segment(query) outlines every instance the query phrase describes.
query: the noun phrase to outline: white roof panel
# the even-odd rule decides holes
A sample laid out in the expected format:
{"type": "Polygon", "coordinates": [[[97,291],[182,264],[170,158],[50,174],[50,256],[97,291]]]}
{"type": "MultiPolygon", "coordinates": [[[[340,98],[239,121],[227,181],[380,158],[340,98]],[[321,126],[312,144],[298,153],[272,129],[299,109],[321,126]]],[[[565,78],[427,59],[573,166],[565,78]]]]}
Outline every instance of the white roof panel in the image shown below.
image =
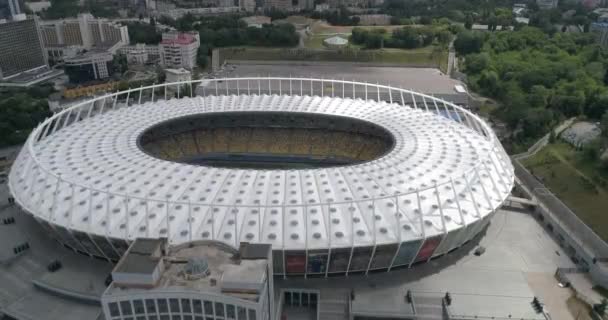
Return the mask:
{"type": "Polygon", "coordinates": [[[11,189],[19,203],[37,217],[68,228],[105,236],[130,239],[141,237],[168,237],[173,244],[194,240],[217,240],[236,247],[240,241],[271,243],[273,247],[291,250],[357,246],[407,241],[445,233],[468,225],[487,215],[502,203],[513,185],[513,173],[504,151],[487,138],[464,125],[435,112],[435,103],[427,97],[428,111],[390,103],[327,97],[260,95],[225,96],[221,95],[156,101],[115,109],[71,124],[33,144],[38,165],[24,147],[11,172],[11,189]],[[371,122],[383,127],[393,135],[396,144],[387,154],[375,160],[355,165],[318,169],[284,170],[228,169],[171,162],[155,158],[141,150],[137,143],[140,135],[151,126],[183,116],[213,112],[229,112],[234,110],[320,113],[354,118],[371,122]]]}

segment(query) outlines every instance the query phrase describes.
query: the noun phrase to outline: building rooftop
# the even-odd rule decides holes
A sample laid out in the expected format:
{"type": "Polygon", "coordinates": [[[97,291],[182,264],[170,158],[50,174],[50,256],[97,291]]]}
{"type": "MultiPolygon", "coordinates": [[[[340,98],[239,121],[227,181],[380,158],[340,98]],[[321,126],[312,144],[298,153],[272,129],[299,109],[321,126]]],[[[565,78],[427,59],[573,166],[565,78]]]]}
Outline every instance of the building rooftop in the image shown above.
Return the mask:
{"type": "Polygon", "coordinates": [[[123,258],[115,267],[114,272],[131,273],[149,273],[153,272],[157,265],[160,257],[160,250],[163,243],[163,239],[142,239],[140,238],[135,241],[123,258]]]}
{"type": "Polygon", "coordinates": [[[196,41],[195,37],[193,35],[186,33],[180,33],[174,38],[166,38],[161,41],[162,44],[167,44],[172,45],[176,44],[181,45],[185,45],[190,44],[196,41]]]}
{"type": "Polygon", "coordinates": [[[270,245],[253,245],[248,249],[249,244],[244,244],[240,247],[244,255],[240,254],[237,250],[215,242],[198,242],[186,244],[170,249],[164,255],[160,249],[166,245],[166,239],[136,239],[114,270],[115,281],[108,289],[107,294],[111,295],[144,290],[160,290],[164,291],[183,290],[189,290],[220,293],[232,295],[242,299],[257,300],[266,280],[267,258],[271,249],[270,245]],[[152,275],[160,264],[164,265],[160,270],[159,279],[154,286],[144,289],[142,285],[132,283],[128,284],[121,283],[117,284],[116,276],[119,272],[123,276],[131,273],[152,275]]]}
{"type": "Polygon", "coordinates": [[[186,74],[190,74],[190,71],[184,68],[179,68],[175,69],[170,68],[166,69],[165,70],[166,73],[170,73],[176,75],[186,74]]]}
{"type": "Polygon", "coordinates": [[[23,72],[7,78],[0,82],[0,86],[27,87],[39,83],[47,81],[60,76],[64,74],[64,71],[59,69],[53,69],[46,66],[41,66],[41,67],[23,72]]]}
{"type": "Polygon", "coordinates": [[[271,24],[271,18],[266,16],[251,16],[249,17],[244,17],[240,19],[245,22],[248,26],[255,25],[271,24]]]}

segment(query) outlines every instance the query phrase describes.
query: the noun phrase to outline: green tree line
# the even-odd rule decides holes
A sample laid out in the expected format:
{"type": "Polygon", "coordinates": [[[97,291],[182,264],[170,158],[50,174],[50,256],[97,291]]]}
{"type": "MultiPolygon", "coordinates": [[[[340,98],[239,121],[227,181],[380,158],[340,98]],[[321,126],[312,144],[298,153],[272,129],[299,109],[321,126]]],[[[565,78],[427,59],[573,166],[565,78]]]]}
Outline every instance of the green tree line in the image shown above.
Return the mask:
{"type": "Polygon", "coordinates": [[[3,89],[0,93],[0,110],[3,110],[0,114],[0,147],[4,147],[23,143],[34,127],[40,122],[50,115],[48,104],[46,98],[54,91],[51,86],[37,86],[27,89],[3,89]]]}
{"type": "Polygon", "coordinates": [[[442,46],[447,46],[452,38],[451,32],[445,29],[439,29],[432,27],[404,27],[395,30],[389,35],[385,29],[378,29],[368,30],[360,28],[354,28],[352,31],[351,42],[361,45],[368,49],[374,49],[382,47],[397,48],[411,49],[429,46],[436,40],[442,46]]]}
{"type": "Polygon", "coordinates": [[[608,55],[595,42],[594,35],[586,33],[558,33],[548,34],[535,27],[526,27],[514,32],[504,32],[486,33],[466,31],[460,33],[454,44],[456,50],[465,57],[464,69],[468,76],[468,83],[472,90],[494,98],[502,103],[502,107],[497,109],[494,115],[505,121],[508,126],[517,133],[515,137],[516,142],[530,141],[544,134],[561,119],[577,116],[584,116],[591,119],[601,119],[608,108],[608,76],[605,72],[608,68],[608,55]]]}

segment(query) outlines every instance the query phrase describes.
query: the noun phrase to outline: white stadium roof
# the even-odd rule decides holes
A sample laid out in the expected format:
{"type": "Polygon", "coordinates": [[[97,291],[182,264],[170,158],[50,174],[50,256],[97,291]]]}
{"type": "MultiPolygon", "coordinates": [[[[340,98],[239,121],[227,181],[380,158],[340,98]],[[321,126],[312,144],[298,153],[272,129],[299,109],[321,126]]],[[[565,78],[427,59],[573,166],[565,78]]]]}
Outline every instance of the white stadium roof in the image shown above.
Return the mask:
{"type": "MultiPolygon", "coordinates": [[[[490,131],[484,135],[466,126],[464,113],[444,114],[433,112],[431,97],[425,95],[429,110],[380,101],[300,95],[260,95],[199,96],[142,103],[109,111],[85,118],[83,109],[77,113],[83,120],[71,122],[53,133],[52,122],[44,124],[30,139],[31,148],[24,147],[11,170],[10,188],[18,203],[37,218],[71,229],[113,238],[166,237],[174,244],[195,240],[217,240],[236,247],[240,241],[270,243],[275,247],[290,250],[360,246],[400,242],[430,237],[468,226],[494,211],[510,193],[514,179],[513,170],[508,158],[490,131]],[[186,115],[234,111],[271,111],[317,113],[362,119],[384,127],[394,136],[395,144],[391,151],[376,160],[354,165],[329,168],[290,170],[229,169],[176,163],[155,158],[141,150],[137,142],[141,133],[157,124],[186,115]],[[45,136],[38,141],[32,137],[45,136]]],[[[469,113],[466,121],[482,121],[469,113]]]]}

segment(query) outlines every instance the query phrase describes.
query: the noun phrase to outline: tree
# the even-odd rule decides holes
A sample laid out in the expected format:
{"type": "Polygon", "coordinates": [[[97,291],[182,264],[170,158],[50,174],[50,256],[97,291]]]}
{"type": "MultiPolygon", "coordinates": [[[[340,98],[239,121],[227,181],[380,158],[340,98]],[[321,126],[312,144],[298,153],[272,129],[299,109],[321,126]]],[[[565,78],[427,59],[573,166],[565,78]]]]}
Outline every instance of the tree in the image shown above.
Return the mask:
{"type": "Polygon", "coordinates": [[[114,68],[114,71],[120,75],[121,75],[128,70],[128,64],[127,57],[123,54],[116,54],[113,58],[112,64],[114,68]]]}
{"type": "Polygon", "coordinates": [[[96,0],[91,0],[87,2],[86,6],[86,10],[90,12],[93,16],[98,17],[110,18],[119,16],[119,14],[117,10],[111,6],[106,5],[96,0]]]}
{"type": "Polygon", "coordinates": [[[184,32],[193,30],[193,25],[196,20],[196,18],[191,13],[187,13],[187,14],[183,16],[176,21],[177,25],[176,28],[180,31],[184,32]]]}
{"type": "Polygon", "coordinates": [[[576,95],[569,95],[560,94],[554,95],[551,100],[550,105],[553,109],[561,113],[567,117],[573,117],[578,115],[582,113],[583,106],[584,102],[584,96],[576,95]]]}
{"type": "Polygon", "coordinates": [[[43,12],[43,17],[46,19],[59,19],[69,17],[76,17],[80,10],[78,3],[78,0],[51,0],[51,7],[47,9],[47,10],[43,12]]]}
{"type": "Polygon", "coordinates": [[[206,68],[206,67],[208,63],[208,52],[209,50],[207,46],[201,45],[198,50],[197,55],[197,63],[200,68],[206,68]]]}
{"type": "Polygon", "coordinates": [[[437,37],[439,44],[443,47],[447,47],[451,41],[452,40],[452,36],[451,32],[447,31],[448,30],[444,30],[437,33],[437,37]]]}
{"type": "MultiPolygon", "coordinates": [[[[601,140],[597,138],[593,140],[586,143],[583,147],[583,155],[587,160],[595,162],[595,161],[599,160],[599,158],[601,154],[601,140]]],[[[605,311],[606,305],[604,304],[602,311],[602,316],[604,311],[605,311]]],[[[599,314],[600,312],[596,310],[599,314]]]]}
{"type": "Polygon", "coordinates": [[[471,54],[466,57],[465,64],[465,68],[467,72],[475,74],[479,73],[488,67],[490,63],[490,56],[486,53],[482,53],[478,54],[471,54]]]}
{"type": "Polygon", "coordinates": [[[133,23],[127,23],[129,37],[131,44],[141,43],[150,44],[158,44],[162,39],[162,35],[157,31],[155,26],[148,24],[137,22],[133,23]]]}
{"type": "Polygon", "coordinates": [[[586,105],[584,112],[587,117],[594,119],[601,119],[608,109],[608,94],[603,94],[598,97],[594,97],[593,101],[586,105]]]}
{"type": "Polygon", "coordinates": [[[32,129],[40,122],[50,115],[48,107],[47,96],[38,96],[42,94],[55,92],[51,86],[36,86],[39,88],[34,87],[27,89],[3,89],[0,93],[0,107],[3,111],[0,115],[0,146],[3,147],[22,143],[27,137],[32,129]]]}
{"type": "Polygon", "coordinates": [[[473,26],[474,22],[473,18],[471,14],[467,14],[465,20],[464,25],[465,29],[470,30],[472,29],[472,24],[473,26]]]}
{"type": "Polygon", "coordinates": [[[397,46],[410,49],[417,48],[421,46],[421,37],[418,31],[411,27],[406,27],[394,30],[392,36],[397,41],[398,45],[397,46]]]}
{"type": "Polygon", "coordinates": [[[544,108],[547,106],[549,97],[550,97],[550,92],[547,88],[542,85],[533,85],[528,96],[528,101],[531,107],[544,108]]]}
{"type": "Polygon", "coordinates": [[[370,32],[365,41],[365,47],[369,49],[377,49],[382,47],[384,38],[381,34],[372,32],[370,32]]]}
{"type": "Polygon", "coordinates": [[[551,144],[555,143],[556,139],[556,135],[555,130],[556,129],[552,128],[550,130],[548,142],[551,144]]]}
{"type": "Polygon", "coordinates": [[[600,127],[602,131],[602,134],[606,137],[608,137],[608,110],[606,111],[605,111],[601,119],[600,123],[600,127]]]}
{"type": "Polygon", "coordinates": [[[456,51],[460,54],[464,55],[472,53],[476,53],[480,51],[483,45],[484,41],[483,34],[470,31],[464,31],[459,33],[454,43],[454,47],[456,51]]]}
{"type": "Polygon", "coordinates": [[[495,96],[498,90],[499,86],[499,78],[496,72],[490,70],[486,70],[482,72],[478,82],[479,87],[490,96],[495,96]]]}

